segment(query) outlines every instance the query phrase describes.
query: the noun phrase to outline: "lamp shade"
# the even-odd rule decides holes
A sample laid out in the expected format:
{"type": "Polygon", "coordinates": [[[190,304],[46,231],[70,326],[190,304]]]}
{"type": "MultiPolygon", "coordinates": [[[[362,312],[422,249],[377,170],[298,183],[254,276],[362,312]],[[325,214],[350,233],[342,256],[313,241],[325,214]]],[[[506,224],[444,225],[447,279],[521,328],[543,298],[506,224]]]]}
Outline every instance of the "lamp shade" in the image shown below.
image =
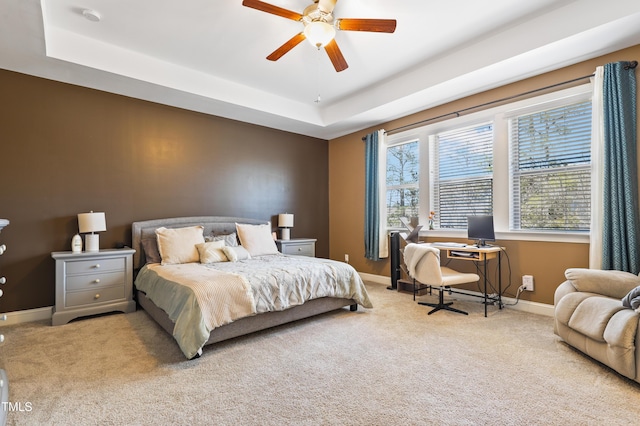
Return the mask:
{"type": "Polygon", "coordinates": [[[294,216],[295,215],[286,213],[284,214],[279,214],[278,219],[278,226],[280,227],[289,228],[294,226],[294,216]]]}
{"type": "Polygon", "coordinates": [[[84,233],[106,231],[106,221],[104,212],[91,212],[89,213],[82,213],[78,214],[78,224],[80,233],[84,233]]]}

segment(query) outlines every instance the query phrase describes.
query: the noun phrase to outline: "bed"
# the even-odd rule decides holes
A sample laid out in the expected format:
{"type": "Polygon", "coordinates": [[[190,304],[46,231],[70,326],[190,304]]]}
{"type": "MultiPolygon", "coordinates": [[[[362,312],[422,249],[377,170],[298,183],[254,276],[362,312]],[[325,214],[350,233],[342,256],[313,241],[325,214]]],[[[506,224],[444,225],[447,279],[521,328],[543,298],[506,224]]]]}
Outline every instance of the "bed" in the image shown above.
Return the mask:
{"type": "Polygon", "coordinates": [[[259,220],[234,217],[202,216],[139,221],[132,224],[132,243],[134,250],[135,296],[138,304],[163,328],[172,335],[185,356],[190,359],[201,355],[204,346],[305,318],[347,307],[354,312],[358,305],[368,308],[372,307],[364,284],[354,268],[346,263],[325,259],[279,254],[271,235],[270,223],[259,220]],[[191,248],[195,237],[198,260],[191,248]]]}

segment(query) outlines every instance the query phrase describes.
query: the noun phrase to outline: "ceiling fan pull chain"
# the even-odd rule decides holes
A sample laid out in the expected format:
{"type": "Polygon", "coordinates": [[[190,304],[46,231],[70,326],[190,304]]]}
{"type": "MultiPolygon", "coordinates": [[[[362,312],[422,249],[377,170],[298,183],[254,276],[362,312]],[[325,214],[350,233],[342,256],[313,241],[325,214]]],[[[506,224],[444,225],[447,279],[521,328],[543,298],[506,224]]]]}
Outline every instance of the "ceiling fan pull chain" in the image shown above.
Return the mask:
{"type": "Polygon", "coordinates": [[[321,77],[320,68],[320,64],[321,48],[319,47],[317,48],[316,63],[316,72],[317,92],[317,96],[314,102],[318,105],[321,101],[320,90],[320,75],[321,77]]]}

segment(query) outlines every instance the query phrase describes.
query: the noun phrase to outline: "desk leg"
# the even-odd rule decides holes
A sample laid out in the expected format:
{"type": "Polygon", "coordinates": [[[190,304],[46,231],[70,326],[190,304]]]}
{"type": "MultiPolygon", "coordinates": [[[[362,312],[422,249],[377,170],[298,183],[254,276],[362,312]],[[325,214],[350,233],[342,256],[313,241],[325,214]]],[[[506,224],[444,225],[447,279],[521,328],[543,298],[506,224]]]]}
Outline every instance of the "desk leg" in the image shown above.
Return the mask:
{"type": "Polygon", "coordinates": [[[487,302],[488,304],[487,295],[487,261],[486,256],[485,254],[484,263],[484,312],[484,316],[487,317],[487,302]]]}
{"type": "Polygon", "coordinates": [[[498,252],[498,285],[499,289],[498,296],[498,303],[499,309],[502,309],[503,307],[501,296],[502,292],[501,275],[501,252],[502,251],[498,252]]]}

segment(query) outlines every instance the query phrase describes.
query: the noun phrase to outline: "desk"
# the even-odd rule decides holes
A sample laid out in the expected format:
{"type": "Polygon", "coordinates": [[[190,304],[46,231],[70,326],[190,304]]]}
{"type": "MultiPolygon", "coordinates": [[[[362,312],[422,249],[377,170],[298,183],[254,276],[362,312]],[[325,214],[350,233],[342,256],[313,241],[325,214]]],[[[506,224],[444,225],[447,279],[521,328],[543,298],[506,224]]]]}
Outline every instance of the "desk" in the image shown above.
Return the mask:
{"type": "MultiPolygon", "coordinates": [[[[487,315],[487,306],[489,302],[497,302],[500,310],[503,306],[501,298],[502,289],[501,280],[501,255],[503,248],[494,246],[484,246],[480,247],[472,246],[456,247],[449,245],[439,245],[435,243],[430,244],[437,248],[442,252],[446,252],[446,258],[451,259],[482,263],[483,271],[483,296],[484,300],[485,318],[487,315]],[[498,258],[498,292],[497,296],[489,296],[487,293],[487,285],[488,281],[487,274],[487,265],[489,260],[498,258]]],[[[469,293],[453,290],[450,292],[476,296],[469,293]]]]}

